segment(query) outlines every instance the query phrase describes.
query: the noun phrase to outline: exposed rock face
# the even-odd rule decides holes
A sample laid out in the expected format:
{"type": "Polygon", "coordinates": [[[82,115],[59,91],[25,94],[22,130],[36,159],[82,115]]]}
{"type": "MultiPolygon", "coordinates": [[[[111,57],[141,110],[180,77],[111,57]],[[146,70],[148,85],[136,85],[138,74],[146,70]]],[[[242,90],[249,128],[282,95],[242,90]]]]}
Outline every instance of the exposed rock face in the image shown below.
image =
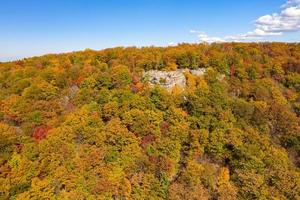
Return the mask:
{"type": "Polygon", "coordinates": [[[14,126],[14,128],[17,134],[23,134],[23,131],[20,126],[14,126]]]}
{"type": "Polygon", "coordinates": [[[200,76],[205,75],[203,74],[207,71],[206,70],[205,68],[198,68],[200,69],[193,70],[189,70],[191,74],[193,74],[195,76],[200,76]]]}
{"type": "Polygon", "coordinates": [[[144,76],[148,80],[151,85],[155,85],[157,84],[167,89],[171,89],[172,88],[176,85],[181,87],[185,87],[186,85],[186,79],[184,75],[181,71],[168,71],[170,72],[164,71],[153,70],[146,72],[144,76]]]}
{"type": "Polygon", "coordinates": [[[168,90],[172,89],[174,86],[178,86],[184,88],[186,87],[186,78],[184,74],[184,73],[189,72],[194,75],[196,76],[200,76],[204,74],[205,72],[205,68],[199,68],[201,69],[193,70],[185,69],[181,69],[174,71],[164,71],[152,70],[145,72],[144,76],[143,77],[148,81],[150,85],[159,85],[164,88],[168,90]]]}
{"type": "Polygon", "coordinates": [[[78,86],[74,85],[72,85],[69,89],[68,95],[70,99],[71,97],[71,99],[74,98],[79,89],[78,86]]]}
{"type": "Polygon", "coordinates": [[[65,109],[67,109],[70,102],[70,100],[74,98],[79,89],[78,86],[74,85],[72,85],[68,90],[67,94],[66,95],[62,97],[60,102],[61,106],[65,109]]]}

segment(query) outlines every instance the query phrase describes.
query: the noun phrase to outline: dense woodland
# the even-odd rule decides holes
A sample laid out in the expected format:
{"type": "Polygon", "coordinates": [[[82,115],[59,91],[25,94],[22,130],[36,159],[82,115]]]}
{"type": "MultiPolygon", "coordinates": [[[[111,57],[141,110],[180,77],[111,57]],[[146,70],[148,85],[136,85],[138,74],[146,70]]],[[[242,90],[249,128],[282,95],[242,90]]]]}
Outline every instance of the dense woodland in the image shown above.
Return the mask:
{"type": "Polygon", "coordinates": [[[164,199],[176,200],[217,199],[223,200],[248,199],[296,200],[300,197],[300,44],[276,43],[222,43],[220,44],[182,44],[170,47],[114,48],[97,51],[89,50],[63,54],[53,54],[10,62],[0,63],[0,199],[32,200],[75,199],[155,200],[164,199]],[[159,87],[151,87],[142,77],[143,72],[153,69],[164,70],[173,70],[182,68],[206,68],[206,75],[197,77],[186,72],[188,86],[184,89],[175,86],[171,92],[159,87]]]}

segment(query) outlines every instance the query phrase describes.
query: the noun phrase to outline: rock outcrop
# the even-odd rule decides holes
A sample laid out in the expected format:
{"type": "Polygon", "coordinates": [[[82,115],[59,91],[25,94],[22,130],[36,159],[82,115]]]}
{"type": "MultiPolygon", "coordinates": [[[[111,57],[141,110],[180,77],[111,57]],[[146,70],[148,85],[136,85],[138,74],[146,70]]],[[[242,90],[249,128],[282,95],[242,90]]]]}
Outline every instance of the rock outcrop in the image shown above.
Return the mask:
{"type": "Polygon", "coordinates": [[[152,85],[159,85],[167,89],[170,89],[177,85],[177,86],[184,87],[186,86],[186,79],[184,75],[181,71],[177,70],[178,71],[164,71],[152,70],[145,73],[144,76],[151,86],[152,85]]]}
{"type": "Polygon", "coordinates": [[[78,86],[74,85],[72,85],[68,90],[66,95],[63,96],[60,101],[61,107],[66,110],[68,109],[70,102],[70,100],[74,98],[76,95],[79,89],[78,86]]]}
{"type": "Polygon", "coordinates": [[[203,74],[207,71],[206,70],[205,68],[198,68],[200,69],[193,70],[189,70],[189,72],[195,76],[200,76],[205,75],[203,74]]]}
{"type": "Polygon", "coordinates": [[[188,72],[194,75],[195,76],[200,76],[204,74],[206,70],[204,69],[206,68],[202,68],[195,70],[183,69],[179,69],[175,71],[167,71],[151,70],[144,73],[144,78],[149,84],[153,86],[155,85],[159,85],[164,88],[168,90],[171,90],[174,86],[178,86],[184,88],[186,87],[186,78],[184,74],[188,72]]]}

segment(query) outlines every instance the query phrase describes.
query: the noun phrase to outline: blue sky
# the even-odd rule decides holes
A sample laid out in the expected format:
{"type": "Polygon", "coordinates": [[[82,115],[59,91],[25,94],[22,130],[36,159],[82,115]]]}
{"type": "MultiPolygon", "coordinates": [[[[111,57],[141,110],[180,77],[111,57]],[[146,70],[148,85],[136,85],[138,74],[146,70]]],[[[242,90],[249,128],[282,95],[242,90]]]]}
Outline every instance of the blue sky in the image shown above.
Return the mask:
{"type": "MultiPolygon", "coordinates": [[[[287,7],[297,7],[289,12],[298,17],[299,0],[289,0],[290,5],[286,5],[287,0],[187,0],[61,0],[0,0],[0,61],[4,61],[48,53],[63,52],[81,50],[86,48],[99,49],[118,46],[146,46],[151,45],[162,46],[182,42],[216,41],[240,40],[257,40],[257,28],[267,28],[260,23],[269,23],[270,18],[263,18],[258,24],[257,20],[266,15],[270,15],[273,21],[285,19],[280,13],[287,7]],[[279,16],[271,15],[278,12],[279,16]]],[[[281,41],[293,42],[300,41],[299,18],[294,19],[293,30],[282,30],[272,26],[272,30],[268,32],[264,31],[262,36],[260,31],[258,40],[281,41]]]]}

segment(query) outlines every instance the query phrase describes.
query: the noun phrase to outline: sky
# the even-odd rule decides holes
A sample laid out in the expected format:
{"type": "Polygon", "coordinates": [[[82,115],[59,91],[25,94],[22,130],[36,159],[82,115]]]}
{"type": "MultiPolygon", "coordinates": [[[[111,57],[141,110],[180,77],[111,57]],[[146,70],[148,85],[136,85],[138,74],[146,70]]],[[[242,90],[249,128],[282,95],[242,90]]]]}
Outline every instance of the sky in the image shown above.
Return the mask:
{"type": "Polygon", "coordinates": [[[105,48],[120,46],[166,46],[184,42],[194,43],[199,42],[217,42],[238,41],[242,42],[253,41],[269,41],[300,42],[300,0],[25,0],[0,0],[0,61],[6,61],[13,60],[50,53],[57,53],[81,50],[88,48],[98,50],[105,48]]]}

